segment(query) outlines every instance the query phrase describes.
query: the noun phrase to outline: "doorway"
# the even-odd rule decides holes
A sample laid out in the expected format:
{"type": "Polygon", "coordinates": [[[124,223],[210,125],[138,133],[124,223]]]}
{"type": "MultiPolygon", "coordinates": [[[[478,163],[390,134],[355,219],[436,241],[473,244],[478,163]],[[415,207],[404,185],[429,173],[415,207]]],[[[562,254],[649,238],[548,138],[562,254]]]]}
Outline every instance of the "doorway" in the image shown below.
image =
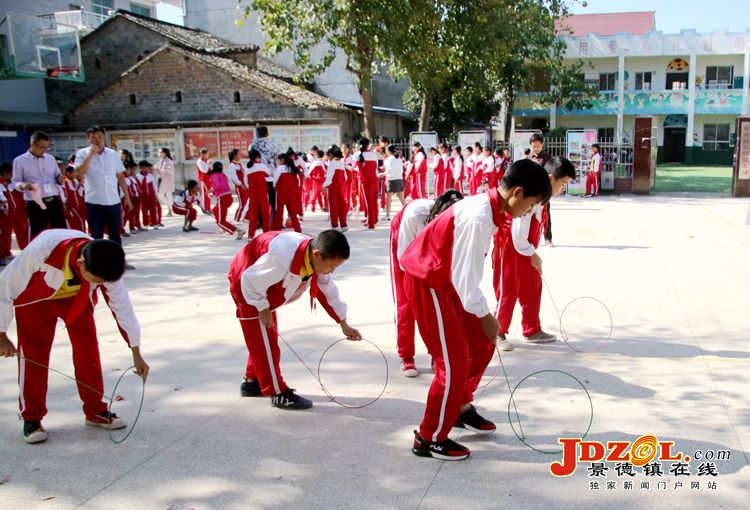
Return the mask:
{"type": "Polygon", "coordinates": [[[685,159],[686,128],[670,127],[664,129],[664,162],[669,163],[684,163],[685,159]]]}

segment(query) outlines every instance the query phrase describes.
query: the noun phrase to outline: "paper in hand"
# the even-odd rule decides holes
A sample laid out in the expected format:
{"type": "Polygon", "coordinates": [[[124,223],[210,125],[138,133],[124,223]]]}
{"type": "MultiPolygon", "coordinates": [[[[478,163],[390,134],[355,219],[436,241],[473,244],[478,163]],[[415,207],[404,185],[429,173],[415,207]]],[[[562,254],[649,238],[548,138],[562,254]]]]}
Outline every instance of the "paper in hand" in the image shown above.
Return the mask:
{"type": "Polygon", "coordinates": [[[41,192],[39,184],[33,183],[35,184],[31,184],[31,189],[29,192],[33,201],[39,205],[42,210],[47,210],[46,204],[42,200],[41,192]]]}

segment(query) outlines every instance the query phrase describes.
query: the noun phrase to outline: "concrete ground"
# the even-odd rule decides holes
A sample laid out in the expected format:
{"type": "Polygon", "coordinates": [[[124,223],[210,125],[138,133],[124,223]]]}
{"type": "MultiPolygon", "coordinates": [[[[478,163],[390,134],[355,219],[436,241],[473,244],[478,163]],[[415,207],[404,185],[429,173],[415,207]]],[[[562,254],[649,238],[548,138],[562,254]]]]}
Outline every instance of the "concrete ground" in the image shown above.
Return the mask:
{"type": "MultiPolygon", "coordinates": [[[[329,401],[308,371],[282,342],[282,370],[289,384],[316,403],[310,412],[286,412],[271,408],[268,399],[239,398],[239,386],[247,354],[227,289],[227,266],[242,242],[216,235],[211,218],[200,216],[201,233],[182,234],[177,219],[166,218],[167,228],[128,239],[126,249],[136,269],[125,277],[143,328],[143,353],[152,368],[141,418],[127,442],[114,445],[102,430],[85,427],[74,383],[50,373],[46,426],[51,437],[42,445],[25,445],[17,415],[16,364],[11,360],[0,360],[0,509],[151,509],[360,508],[364,509],[545,508],[746,508],[750,486],[750,414],[747,397],[749,384],[750,227],[746,226],[747,200],[686,197],[643,197],[555,198],[552,207],[555,248],[541,247],[545,278],[559,310],[569,303],[563,323],[572,346],[595,353],[577,353],[561,341],[543,346],[523,344],[518,312],[510,331],[516,350],[503,355],[508,384],[494,359],[475,400],[479,410],[498,424],[497,434],[484,438],[454,430],[453,435],[473,450],[468,461],[450,463],[414,457],[409,450],[431,379],[428,356],[418,338],[417,363],[423,374],[406,380],[398,371],[388,267],[388,224],[382,221],[376,230],[351,229],[352,260],[337,271],[336,280],[350,308],[351,322],[386,353],[389,371],[388,388],[378,403],[360,410],[345,409],[329,401]],[[692,458],[689,476],[674,477],[664,461],[663,476],[618,476],[613,461],[604,477],[589,477],[587,461],[569,478],[552,477],[549,464],[562,456],[533,452],[518,440],[508,421],[509,387],[540,370],[561,370],[577,378],[590,394],[594,417],[586,440],[631,441],[651,433],[692,458]],[[729,459],[714,460],[717,476],[698,476],[699,456],[728,449],[729,459]],[[591,299],[570,300],[583,295],[599,298],[612,314],[612,341],[601,347],[610,327],[606,310],[591,299]],[[625,489],[625,479],[635,482],[632,490],[625,489]]],[[[512,419],[533,446],[553,450],[558,437],[580,436],[590,421],[590,407],[584,391],[568,375],[545,371],[526,379],[517,391],[512,419]]],[[[320,370],[331,393],[350,403],[364,403],[379,393],[385,379],[384,359],[368,344],[339,343],[327,353],[320,370]]],[[[312,314],[306,297],[279,312],[282,335],[314,372],[324,349],[343,335],[320,308],[312,314]]],[[[96,309],[107,393],[130,363],[130,356],[104,303],[96,309]]],[[[117,392],[116,412],[132,422],[140,393],[139,378],[127,374],[117,392]]],[[[61,330],[50,365],[71,375],[70,344],[61,330]]],[[[541,315],[545,330],[560,332],[553,302],[544,290],[541,315]]],[[[321,212],[307,215],[302,228],[310,234],[324,229],[325,219],[321,212]]],[[[483,290],[491,296],[488,259],[483,290]]]]}

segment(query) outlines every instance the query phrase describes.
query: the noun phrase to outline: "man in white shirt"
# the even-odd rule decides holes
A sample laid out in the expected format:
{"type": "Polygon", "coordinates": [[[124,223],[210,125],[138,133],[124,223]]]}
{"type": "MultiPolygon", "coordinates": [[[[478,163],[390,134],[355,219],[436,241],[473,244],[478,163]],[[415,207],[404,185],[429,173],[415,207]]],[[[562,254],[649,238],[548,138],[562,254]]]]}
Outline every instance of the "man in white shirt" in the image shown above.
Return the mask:
{"type": "Polygon", "coordinates": [[[120,196],[118,189],[122,190],[125,207],[129,212],[133,208],[124,174],[125,169],[117,152],[105,146],[105,133],[103,128],[99,126],[93,126],[87,130],[88,141],[92,146],[77,151],[74,165],[80,177],[84,177],[86,207],[91,234],[94,239],[99,239],[103,238],[105,226],[110,240],[122,244],[120,233],[122,222],[122,210],[120,196]]]}

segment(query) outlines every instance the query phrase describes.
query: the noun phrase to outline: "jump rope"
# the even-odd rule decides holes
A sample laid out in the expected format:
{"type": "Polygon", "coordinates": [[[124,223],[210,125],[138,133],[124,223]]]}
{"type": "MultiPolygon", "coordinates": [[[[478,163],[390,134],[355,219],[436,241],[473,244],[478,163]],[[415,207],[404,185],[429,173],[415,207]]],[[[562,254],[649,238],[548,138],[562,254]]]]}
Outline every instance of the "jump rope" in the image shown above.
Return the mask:
{"type": "MultiPolygon", "coordinates": [[[[561,336],[568,347],[579,353],[599,352],[611,339],[613,328],[612,316],[607,306],[599,299],[591,296],[580,296],[570,301],[560,313],[546,279],[542,276],[543,281],[558,317],[561,336]],[[607,312],[610,322],[609,332],[605,340],[598,348],[591,350],[582,350],[572,345],[564,327],[563,317],[569,306],[575,302],[588,299],[598,302],[607,312]]],[[[593,401],[585,385],[576,377],[564,371],[548,369],[534,372],[526,376],[512,388],[499,348],[494,347],[500,362],[493,375],[479,389],[487,388],[495,379],[501,369],[510,394],[507,409],[508,421],[514,433],[521,443],[533,450],[545,454],[558,454],[563,450],[551,450],[543,449],[531,444],[525,434],[514,396],[523,383],[534,376],[552,373],[564,375],[571,379],[585,391],[589,403],[590,417],[586,430],[581,437],[585,438],[591,428],[593,421],[593,401]],[[517,430],[512,417],[512,409],[515,414],[518,425],[517,430]]],[[[313,370],[277,330],[277,335],[317,382],[323,392],[333,403],[348,409],[361,409],[376,403],[386,391],[389,380],[387,355],[373,342],[364,338],[358,341],[367,343],[376,349],[382,357],[385,367],[385,378],[383,386],[378,395],[366,402],[358,405],[351,404],[338,400],[322,381],[321,370],[325,357],[334,346],[350,339],[344,338],[336,340],[325,349],[318,361],[317,372],[313,370]]],[[[125,375],[136,367],[131,366],[120,375],[109,397],[90,386],[66,374],[48,366],[17,354],[18,358],[36,365],[58,374],[100,395],[109,402],[108,411],[110,412],[117,399],[117,390],[125,375]]],[[[133,432],[142,412],[145,393],[145,381],[141,380],[142,384],[138,410],[128,431],[123,437],[116,439],[111,430],[107,429],[108,437],[115,445],[124,442],[133,432]]]]}
{"type": "MultiPolygon", "coordinates": [[[[107,411],[111,413],[115,402],[120,401],[117,397],[117,390],[125,375],[129,374],[131,369],[135,369],[135,366],[131,366],[122,373],[113,387],[111,395],[109,396],[86,384],[69,375],[19,354],[15,355],[20,359],[38,366],[60,375],[96,393],[109,402],[107,411]]],[[[145,381],[140,377],[142,384],[138,410],[126,434],[119,439],[115,438],[111,429],[107,429],[108,438],[115,444],[120,444],[130,437],[140,417],[142,411],[145,394],[145,381]]]]}

